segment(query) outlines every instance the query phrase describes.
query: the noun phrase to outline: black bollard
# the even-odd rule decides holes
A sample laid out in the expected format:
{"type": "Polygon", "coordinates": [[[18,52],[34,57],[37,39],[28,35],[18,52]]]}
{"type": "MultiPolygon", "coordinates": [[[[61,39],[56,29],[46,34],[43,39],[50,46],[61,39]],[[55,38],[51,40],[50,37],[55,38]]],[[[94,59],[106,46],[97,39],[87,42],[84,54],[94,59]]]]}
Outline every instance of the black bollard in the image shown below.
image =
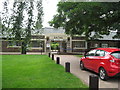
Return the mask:
{"type": "Polygon", "coordinates": [[[50,57],[50,53],[48,53],[49,58],[50,57]]]}
{"type": "Polygon", "coordinates": [[[52,54],[52,60],[54,60],[54,54],[52,54]]]}
{"type": "Polygon", "coordinates": [[[70,63],[68,62],[66,62],[65,65],[66,72],[70,72],[70,63]]]}
{"type": "Polygon", "coordinates": [[[60,58],[58,56],[56,59],[56,64],[60,64],[60,58]]]}
{"type": "Polygon", "coordinates": [[[89,78],[89,90],[99,90],[99,80],[98,76],[94,75],[90,75],[89,78]]]}

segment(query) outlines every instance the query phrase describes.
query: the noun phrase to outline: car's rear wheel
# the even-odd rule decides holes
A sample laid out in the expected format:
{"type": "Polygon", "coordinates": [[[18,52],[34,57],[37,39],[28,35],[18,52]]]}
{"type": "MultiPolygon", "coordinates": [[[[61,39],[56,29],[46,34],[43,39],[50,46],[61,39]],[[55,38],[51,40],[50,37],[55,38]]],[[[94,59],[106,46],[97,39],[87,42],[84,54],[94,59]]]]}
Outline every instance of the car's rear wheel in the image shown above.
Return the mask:
{"type": "Polygon", "coordinates": [[[85,69],[84,65],[82,61],[80,61],[80,68],[81,70],[85,70],[85,69]]]}
{"type": "Polygon", "coordinates": [[[108,76],[106,70],[104,68],[100,68],[99,71],[99,76],[101,80],[107,81],[109,77],[108,76]]]}

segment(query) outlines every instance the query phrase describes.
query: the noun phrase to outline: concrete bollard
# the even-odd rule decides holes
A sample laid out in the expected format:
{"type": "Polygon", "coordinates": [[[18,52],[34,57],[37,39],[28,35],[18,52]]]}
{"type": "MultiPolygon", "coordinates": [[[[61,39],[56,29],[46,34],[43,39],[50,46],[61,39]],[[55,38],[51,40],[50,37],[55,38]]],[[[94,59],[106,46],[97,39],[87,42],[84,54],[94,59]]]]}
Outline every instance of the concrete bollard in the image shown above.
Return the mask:
{"type": "Polygon", "coordinates": [[[52,54],[52,60],[54,60],[54,54],[52,54]]]}
{"type": "Polygon", "coordinates": [[[99,80],[98,76],[94,75],[90,75],[89,78],[89,90],[99,90],[99,80]]]}
{"type": "Polygon", "coordinates": [[[50,53],[48,53],[49,58],[50,57],[50,53]]]}
{"type": "Polygon", "coordinates": [[[56,59],[56,64],[60,64],[60,58],[58,56],[56,59]]]}
{"type": "Polygon", "coordinates": [[[65,68],[66,72],[69,72],[70,74],[70,63],[68,62],[65,63],[65,68]]]}

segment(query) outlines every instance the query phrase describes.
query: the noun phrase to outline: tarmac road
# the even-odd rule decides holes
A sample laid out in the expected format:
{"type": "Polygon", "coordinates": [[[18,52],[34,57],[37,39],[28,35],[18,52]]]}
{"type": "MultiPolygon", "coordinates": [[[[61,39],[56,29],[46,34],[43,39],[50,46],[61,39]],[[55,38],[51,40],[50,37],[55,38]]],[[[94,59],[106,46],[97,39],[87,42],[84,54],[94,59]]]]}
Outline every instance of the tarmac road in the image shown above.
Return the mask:
{"type": "MultiPolygon", "coordinates": [[[[89,85],[89,75],[98,75],[90,71],[86,70],[85,71],[81,70],[80,69],[79,64],[79,60],[80,58],[76,56],[72,55],[55,55],[55,60],[56,58],[56,57],[60,57],[60,64],[64,66],[65,68],[65,62],[70,62],[70,69],[72,74],[73,74],[82,80],[85,84],[89,85]]],[[[119,90],[120,90],[120,81],[119,83],[120,79],[119,77],[119,79],[117,78],[111,78],[107,81],[103,81],[99,79],[99,88],[106,88],[104,90],[107,88],[117,88],[117,90],[118,90],[119,87],[119,90]]]]}

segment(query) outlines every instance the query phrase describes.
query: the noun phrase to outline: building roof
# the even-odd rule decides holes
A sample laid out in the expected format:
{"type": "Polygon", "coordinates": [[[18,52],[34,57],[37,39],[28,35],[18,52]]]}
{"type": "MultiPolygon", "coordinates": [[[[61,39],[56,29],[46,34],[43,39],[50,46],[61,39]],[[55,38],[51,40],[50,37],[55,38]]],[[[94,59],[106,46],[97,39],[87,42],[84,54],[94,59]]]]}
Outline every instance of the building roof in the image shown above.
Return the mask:
{"type": "MultiPolygon", "coordinates": [[[[110,34],[108,35],[100,35],[104,38],[98,38],[98,40],[120,40],[120,39],[116,38],[112,38],[116,35],[116,31],[110,31],[110,34]]],[[[93,31],[91,37],[96,33],[94,32],[93,31]]]]}
{"type": "Polygon", "coordinates": [[[58,28],[51,28],[45,27],[47,28],[43,28],[43,34],[44,34],[57,33],[65,34],[65,29],[61,28],[56,29],[58,28]]]}
{"type": "MultiPolygon", "coordinates": [[[[53,34],[57,36],[57,35],[61,35],[59,34],[66,36],[70,36],[66,34],[65,33],[65,29],[61,28],[63,27],[57,29],[57,28],[46,27],[39,30],[35,30],[37,31],[41,31],[39,33],[35,33],[35,31],[32,32],[32,35],[43,35],[48,36],[53,34]]],[[[98,40],[116,40],[120,40],[120,39],[116,39],[116,38],[113,39],[113,36],[116,35],[116,32],[110,32],[110,34],[108,35],[100,35],[104,38],[98,38],[98,40]]],[[[0,39],[2,37],[6,38],[8,35],[3,35],[5,36],[0,35],[0,39]]],[[[94,32],[92,32],[91,37],[96,33],[94,32]]],[[[83,34],[82,36],[84,36],[83,34]]]]}

